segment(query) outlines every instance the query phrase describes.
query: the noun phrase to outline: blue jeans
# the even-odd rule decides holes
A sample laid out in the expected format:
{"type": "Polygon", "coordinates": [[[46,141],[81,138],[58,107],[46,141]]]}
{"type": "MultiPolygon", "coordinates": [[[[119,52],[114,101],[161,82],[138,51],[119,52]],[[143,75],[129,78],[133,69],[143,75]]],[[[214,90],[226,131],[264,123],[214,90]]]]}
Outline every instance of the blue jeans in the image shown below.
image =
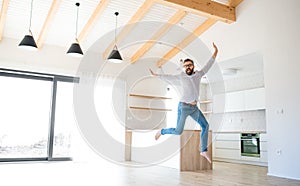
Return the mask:
{"type": "Polygon", "coordinates": [[[200,136],[201,144],[201,152],[203,152],[207,151],[208,136],[209,126],[209,125],[203,114],[196,105],[194,106],[179,102],[178,107],[178,111],[177,124],[176,128],[166,128],[161,130],[161,133],[162,135],[167,134],[173,134],[178,135],[182,134],[184,127],[186,119],[189,116],[191,116],[201,127],[202,128],[200,136]]]}

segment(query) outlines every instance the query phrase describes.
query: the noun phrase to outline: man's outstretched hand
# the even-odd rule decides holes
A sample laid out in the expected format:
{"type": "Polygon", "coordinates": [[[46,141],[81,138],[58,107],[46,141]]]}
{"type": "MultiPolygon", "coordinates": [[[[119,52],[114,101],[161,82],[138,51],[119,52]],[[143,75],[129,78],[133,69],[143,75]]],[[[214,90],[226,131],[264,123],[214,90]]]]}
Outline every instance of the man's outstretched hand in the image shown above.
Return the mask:
{"type": "Polygon", "coordinates": [[[212,57],[215,58],[216,58],[216,57],[218,53],[218,49],[214,42],[213,41],[213,46],[215,50],[215,51],[212,57]]]}
{"type": "Polygon", "coordinates": [[[155,74],[150,68],[149,70],[152,76],[157,76],[156,72],[155,74]]]}

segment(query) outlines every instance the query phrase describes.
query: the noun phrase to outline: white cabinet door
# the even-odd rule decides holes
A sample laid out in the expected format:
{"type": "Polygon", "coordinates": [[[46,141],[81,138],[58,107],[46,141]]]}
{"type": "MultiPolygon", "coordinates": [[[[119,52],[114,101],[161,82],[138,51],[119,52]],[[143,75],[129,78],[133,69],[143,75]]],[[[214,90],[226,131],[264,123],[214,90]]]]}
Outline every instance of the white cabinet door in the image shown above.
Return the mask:
{"type": "Polygon", "coordinates": [[[260,141],[268,142],[266,141],[268,141],[267,134],[268,133],[261,133],[260,136],[260,141]]]}
{"type": "Polygon", "coordinates": [[[213,113],[224,113],[225,111],[225,94],[217,94],[213,96],[213,113]]]}
{"type": "Polygon", "coordinates": [[[228,149],[223,149],[217,148],[216,147],[215,152],[214,154],[216,158],[222,158],[226,159],[239,160],[240,158],[240,150],[228,149]]]}
{"type": "Polygon", "coordinates": [[[240,141],[240,135],[241,137],[240,133],[215,133],[214,137],[216,141],[217,140],[220,141],[224,140],[227,141],[225,140],[236,141],[240,141]]]}
{"type": "Polygon", "coordinates": [[[263,88],[256,88],[258,89],[253,89],[245,91],[245,110],[252,110],[265,109],[265,89],[263,88]]]}
{"type": "Polygon", "coordinates": [[[258,89],[253,89],[241,91],[227,93],[225,94],[220,94],[214,95],[213,104],[213,111],[214,113],[235,112],[252,110],[265,109],[265,89],[263,88],[256,88],[258,89]]]}
{"type": "Polygon", "coordinates": [[[239,160],[240,158],[240,134],[238,133],[229,133],[223,134],[217,133],[219,134],[214,134],[214,157],[218,158],[235,160],[239,160]]]}
{"type": "Polygon", "coordinates": [[[260,154],[260,161],[263,162],[267,163],[268,161],[268,155],[267,151],[261,151],[260,154]]]}
{"type": "Polygon", "coordinates": [[[260,151],[267,151],[268,150],[267,147],[267,142],[263,141],[261,141],[260,144],[260,151]]]}
{"type": "Polygon", "coordinates": [[[213,105],[213,112],[215,113],[234,112],[241,111],[245,110],[245,100],[244,91],[240,91],[238,92],[234,92],[223,94],[218,94],[214,96],[213,105]]]}
{"type": "Polygon", "coordinates": [[[215,141],[215,147],[221,149],[225,149],[223,148],[229,149],[240,150],[240,141],[215,141]]]}
{"type": "Polygon", "coordinates": [[[226,96],[226,112],[234,112],[241,111],[245,110],[245,95],[244,91],[237,91],[239,92],[235,92],[227,93],[226,96]]]}

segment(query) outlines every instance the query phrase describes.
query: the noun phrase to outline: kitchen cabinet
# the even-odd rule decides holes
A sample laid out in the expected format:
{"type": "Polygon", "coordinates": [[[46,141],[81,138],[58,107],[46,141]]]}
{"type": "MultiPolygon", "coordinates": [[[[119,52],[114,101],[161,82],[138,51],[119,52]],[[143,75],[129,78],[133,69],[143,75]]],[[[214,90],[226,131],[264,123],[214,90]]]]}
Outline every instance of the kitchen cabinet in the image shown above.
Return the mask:
{"type": "Polygon", "coordinates": [[[240,163],[244,163],[256,165],[261,165],[266,166],[268,161],[267,142],[267,135],[264,133],[260,133],[260,157],[255,157],[241,156],[241,144],[240,140],[241,136],[241,133],[235,133],[227,132],[225,133],[213,133],[213,159],[216,160],[230,162],[240,163]]]}
{"type": "Polygon", "coordinates": [[[253,89],[245,91],[245,110],[254,110],[265,109],[265,89],[263,88],[256,88],[258,89],[253,89]]]}
{"type": "Polygon", "coordinates": [[[267,145],[267,134],[260,134],[260,161],[267,164],[268,160],[268,156],[267,145]]]}
{"type": "MultiPolygon", "coordinates": [[[[211,170],[213,165],[209,163],[205,158],[200,155],[199,149],[194,147],[200,147],[201,145],[200,135],[201,131],[199,130],[184,130],[180,138],[181,147],[180,152],[180,170],[183,171],[192,171],[207,170],[211,170]]],[[[209,131],[208,138],[208,144],[211,144],[212,140],[212,133],[213,132],[209,131]]],[[[212,158],[212,149],[210,145],[208,147],[208,151],[207,151],[210,158],[211,160],[212,158]]]]}
{"type": "Polygon", "coordinates": [[[243,91],[237,91],[239,92],[235,92],[227,93],[225,97],[225,112],[233,112],[240,111],[244,110],[245,106],[245,92],[243,91]]]}
{"type": "Polygon", "coordinates": [[[219,133],[215,134],[214,133],[215,142],[214,140],[213,146],[214,150],[212,151],[214,152],[213,157],[219,159],[228,159],[235,160],[240,159],[240,134],[238,133],[227,133],[225,134],[219,133]]]}
{"type": "Polygon", "coordinates": [[[267,164],[268,160],[268,152],[266,151],[261,151],[260,154],[260,162],[267,164]]]}
{"type": "Polygon", "coordinates": [[[221,94],[214,95],[213,103],[213,113],[233,112],[246,111],[254,110],[265,109],[265,89],[263,88],[255,88],[257,89],[252,89],[221,94]]]}
{"type": "Polygon", "coordinates": [[[225,94],[217,94],[213,96],[213,113],[221,113],[225,112],[225,103],[226,97],[225,99],[225,94]]]}
{"type": "Polygon", "coordinates": [[[235,160],[239,160],[240,158],[240,151],[236,149],[229,149],[219,148],[215,148],[214,151],[215,151],[214,156],[215,158],[228,159],[235,160]]]}
{"type": "MultiPolygon", "coordinates": [[[[178,149],[180,149],[180,158],[172,163],[178,163],[181,171],[191,171],[208,170],[212,170],[214,164],[210,164],[205,158],[200,155],[199,148],[201,145],[201,141],[200,136],[201,130],[184,130],[180,137],[180,141],[178,144],[178,149]]],[[[136,154],[142,151],[136,150],[138,148],[131,148],[135,145],[135,140],[145,140],[144,134],[140,134],[142,138],[133,137],[135,130],[125,130],[125,161],[136,161],[136,154]]],[[[208,144],[212,143],[212,131],[210,130],[208,134],[208,144]]],[[[212,160],[212,148],[209,144],[208,149],[208,155],[212,160]]],[[[148,163],[145,159],[148,155],[143,155],[145,156],[141,156],[139,161],[143,162],[144,161],[148,163]]]]}

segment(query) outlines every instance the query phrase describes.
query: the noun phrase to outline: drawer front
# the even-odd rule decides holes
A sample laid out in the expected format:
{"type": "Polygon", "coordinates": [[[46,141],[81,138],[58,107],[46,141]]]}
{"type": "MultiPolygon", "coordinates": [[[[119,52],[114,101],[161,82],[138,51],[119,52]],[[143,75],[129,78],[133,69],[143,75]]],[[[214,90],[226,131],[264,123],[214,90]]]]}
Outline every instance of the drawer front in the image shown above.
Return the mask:
{"type": "Polygon", "coordinates": [[[227,134],[220,133],[222,134],[218,133],[215,133],[215,140],[233,140],[240,141],[240,133],[225,133],[227,134]]]}
{"type": "Polygon", "coordinates": [[[228,149],[233,149],[240,150],[240,142],[238,141],[217,141],[219,140],[215,141],[215,147],[218,148],[223,149],[221,148],[228,149]]]}
{"type": "Polygon", "coordinates": [[[239,160],[240,158],[240,152],[239,150],[229,149],[224,149],[216,148],[215,151],[214,156],[218,158],[232,159],[239,160]]]}

